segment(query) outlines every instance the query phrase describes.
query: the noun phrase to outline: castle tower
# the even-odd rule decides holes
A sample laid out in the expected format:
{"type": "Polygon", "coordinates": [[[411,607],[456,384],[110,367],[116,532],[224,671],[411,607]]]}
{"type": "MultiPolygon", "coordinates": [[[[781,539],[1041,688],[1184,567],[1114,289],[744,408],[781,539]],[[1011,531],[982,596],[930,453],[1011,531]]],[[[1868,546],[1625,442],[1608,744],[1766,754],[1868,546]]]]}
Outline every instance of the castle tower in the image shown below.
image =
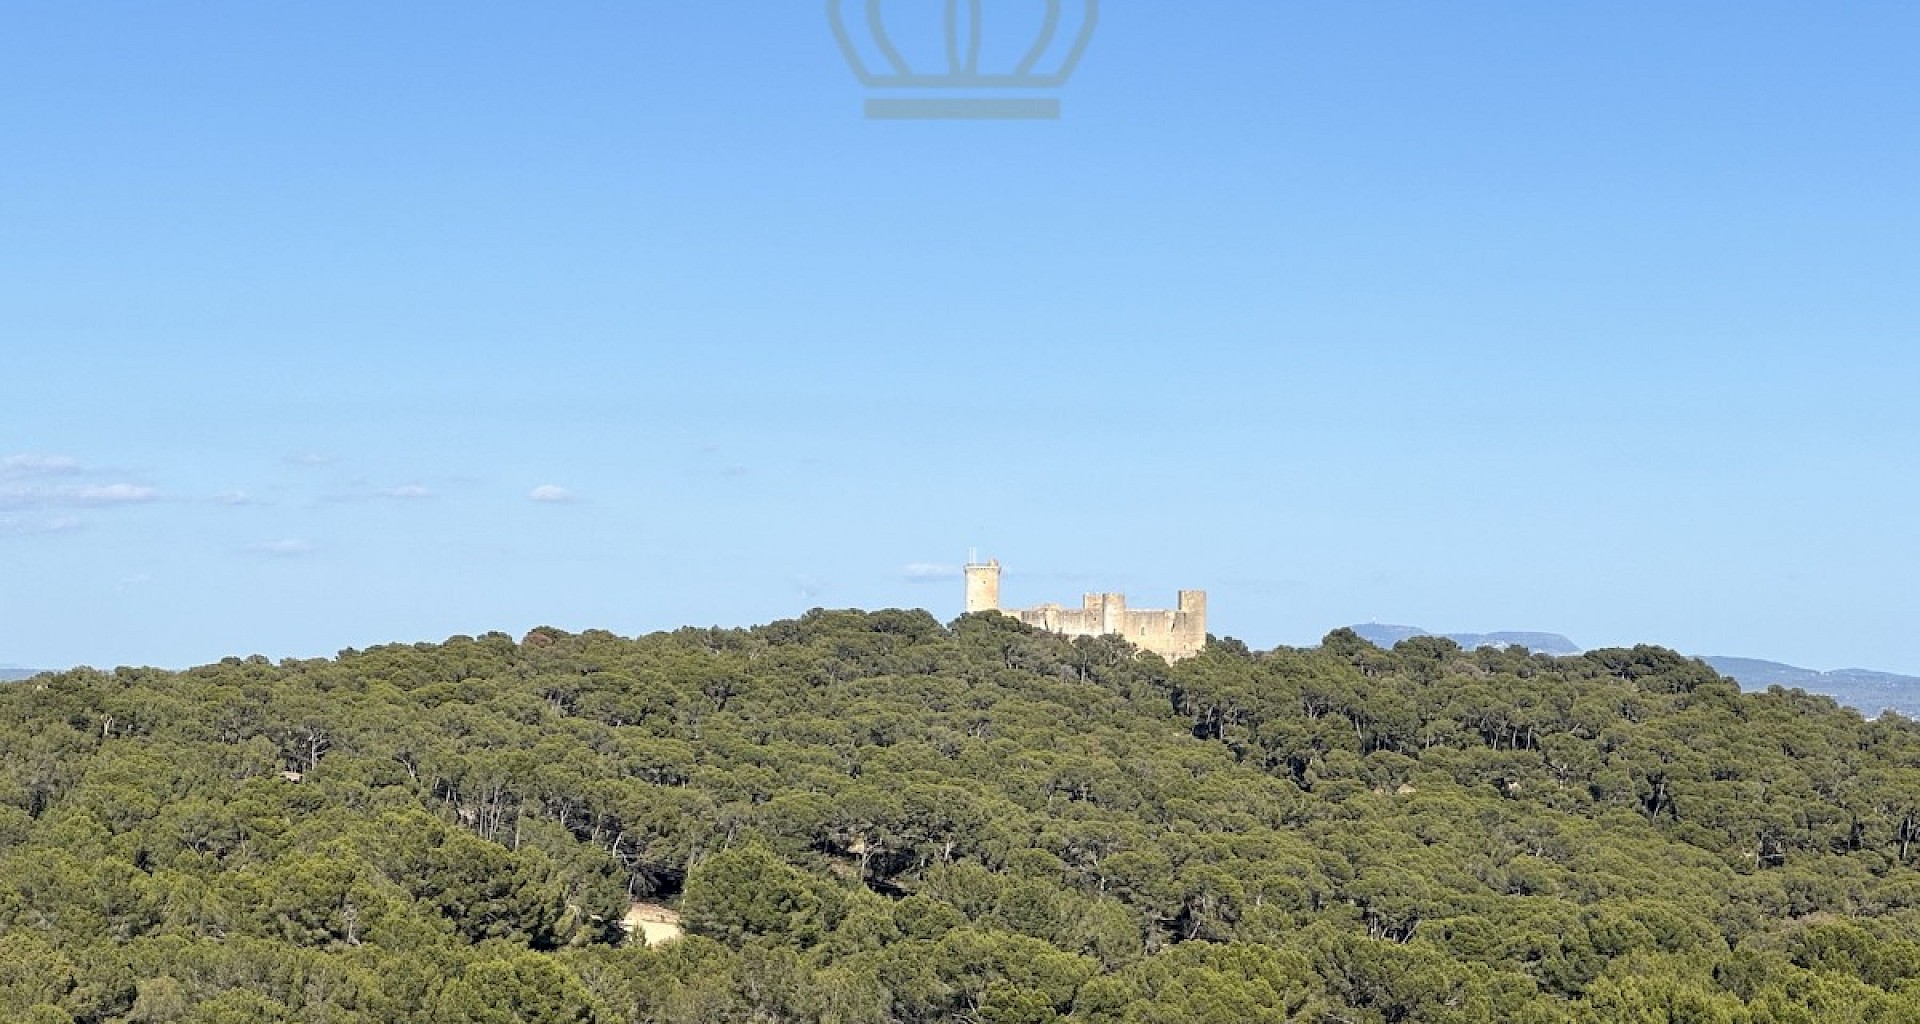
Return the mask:
{"type": "Polygon", "coordinates": [[[1000,610],[1000,583],[1001,567],[997,560],[989,560],[983,563],[970,559],[965,569],[965,610],[968,614],[1000,610]]]}

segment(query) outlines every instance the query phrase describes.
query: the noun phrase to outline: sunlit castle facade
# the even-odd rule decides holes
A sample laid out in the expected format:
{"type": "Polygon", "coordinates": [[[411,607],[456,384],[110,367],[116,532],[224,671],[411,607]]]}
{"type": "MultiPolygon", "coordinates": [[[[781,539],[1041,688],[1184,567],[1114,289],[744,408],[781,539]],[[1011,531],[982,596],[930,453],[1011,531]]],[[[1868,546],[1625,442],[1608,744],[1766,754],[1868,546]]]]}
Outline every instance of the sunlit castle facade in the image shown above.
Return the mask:
{"type": "Polygon", "coordinates": [[[1058,604],[1046,604],[1026,609],[1013,610],[1001,608],[999,583],[1002,570],[997,560],[971,560],[965,569],[965,610],[969,613],[994,611],[1017,618],[1028,625],[1065,636],[1116,636],[1172,662],[1199,654],[1207,639],[1207,592],[1194,590],[1179,592],[1177,610],[1128,609],[1125,594],[1085,594],[1081,608],[1070,609],[1058,604]]]}

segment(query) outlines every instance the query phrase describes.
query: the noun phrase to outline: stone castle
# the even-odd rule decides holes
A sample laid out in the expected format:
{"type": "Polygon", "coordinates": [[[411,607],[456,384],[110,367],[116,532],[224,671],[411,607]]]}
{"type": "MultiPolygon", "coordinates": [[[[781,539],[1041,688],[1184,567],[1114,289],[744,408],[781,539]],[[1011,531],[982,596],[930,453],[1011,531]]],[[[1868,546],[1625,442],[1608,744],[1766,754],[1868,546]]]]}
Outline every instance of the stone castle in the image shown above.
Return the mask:
{"type": "Polygon", "coordinates": [[[965,610],[969,613],[996,611],[1016,618],[1029,625],[1066,636],[1116,636],[1172,662],[1199,654],[1207,640],[1207,596],[1205,591],[1180,591],[1177,610],[1129,610],[1125,594],[1084,594],[1082,607],[1070,610],[1056,603],[1018,610],[1001,609],[999,590],[1001,567],[997,560],[982,562],[970,560],[965,569],[965,610]]]}

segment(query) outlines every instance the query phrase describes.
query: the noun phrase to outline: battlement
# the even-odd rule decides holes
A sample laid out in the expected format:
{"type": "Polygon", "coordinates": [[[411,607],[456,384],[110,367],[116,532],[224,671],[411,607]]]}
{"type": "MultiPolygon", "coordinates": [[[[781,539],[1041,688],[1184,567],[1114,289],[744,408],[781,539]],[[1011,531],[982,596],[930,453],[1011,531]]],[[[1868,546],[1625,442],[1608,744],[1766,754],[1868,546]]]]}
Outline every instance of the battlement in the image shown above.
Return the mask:
{"type": "Polygon", "coordinates": [[[1083,595],[1080,609],[1068,609],[1055,602],[1018,610],[1001,609],[999,598],[1000,563],[971,561],[966,568],[966,612],[1001,611],[1031,626],[1066,636],[1116,636],[1172,662],[1198,654],[1205,646],[1207,635],[1207,599],[1205,591],[1191,590],[1179,592],[1177,610],[1129,609],[1124,593],[1090,593],[1083,595]]]}

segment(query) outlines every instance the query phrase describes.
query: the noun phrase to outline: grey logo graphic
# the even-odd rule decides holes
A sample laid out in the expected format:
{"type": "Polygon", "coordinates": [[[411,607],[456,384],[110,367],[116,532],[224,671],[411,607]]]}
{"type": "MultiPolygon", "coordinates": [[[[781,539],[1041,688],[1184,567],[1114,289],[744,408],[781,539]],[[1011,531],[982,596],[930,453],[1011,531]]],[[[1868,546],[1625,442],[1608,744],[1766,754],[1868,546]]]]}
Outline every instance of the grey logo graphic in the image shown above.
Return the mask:
{"type": "Polygon", "coordinates": [[[1062,107],[1057,92],[1069,81],[1093,38],[1099,17],[1099,0],[944,0],[828,0],[829,19],[846,60],[868,90],[895,94],[869,96],[865,114],[873,119],[996,119],[1029,120],[1058,119],[1062,107]]]}

